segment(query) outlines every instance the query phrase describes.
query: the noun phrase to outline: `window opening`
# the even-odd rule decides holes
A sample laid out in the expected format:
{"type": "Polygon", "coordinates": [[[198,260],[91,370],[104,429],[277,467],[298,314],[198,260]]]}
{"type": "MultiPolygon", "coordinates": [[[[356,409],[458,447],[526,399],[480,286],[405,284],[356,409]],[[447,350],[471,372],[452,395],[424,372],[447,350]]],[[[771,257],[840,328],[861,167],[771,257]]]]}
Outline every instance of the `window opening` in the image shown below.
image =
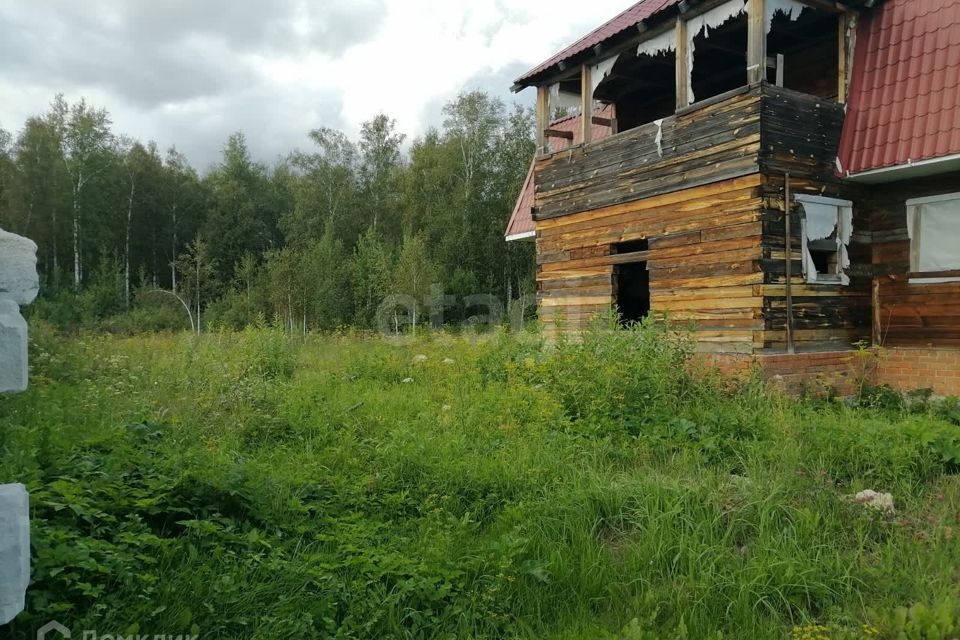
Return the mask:
{"type": "MultiPolygon", "coordinates": [[[[911,271],[915,273],[930,273],[946,271],[960,270],[960,192],[907,201],[907,227],[911,242],[911,271]]],[[[960,282],[960,278],[948,277],[944,278],[911,278],[910,283],[927,283],[960,282]]]]}
{"type": "MultiPolygon", "coordinates": [[[[614,270],[614,288],[615,304],[622,324],[626,325],[637,322],[648,316],[651,310],[650,277],[646,260],[615,265],[614,270]]],[[[649,242],[645,239],[619,243],[614,246],[614,255],[632,254],[649,251],[649,242]]]]}
{"type": "Polygon", "coordinates": [[[802,222],[803,244],[803,272],[808,283],[849,284],[849,278],[845,272],[850,265],[848,249],[852,233],[852,202],[848,201],[800,194],[795,198],[805,214],[802,222]]]}

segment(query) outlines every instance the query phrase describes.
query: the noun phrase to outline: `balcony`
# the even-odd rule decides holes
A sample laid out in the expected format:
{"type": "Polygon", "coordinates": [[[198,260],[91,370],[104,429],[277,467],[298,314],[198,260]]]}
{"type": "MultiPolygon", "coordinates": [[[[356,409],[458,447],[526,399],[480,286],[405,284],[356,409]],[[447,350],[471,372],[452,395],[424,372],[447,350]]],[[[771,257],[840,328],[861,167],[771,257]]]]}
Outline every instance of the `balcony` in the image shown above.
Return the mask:
{"type": "Polygon", "coordinates": [[[681,109],[671,116],[606,138],[539,157],[536,162],[536,219],[540,220],[607,207],[759,172],[768,173],[794,170],[812,178],[829,181],[835,179],[833,171],[844,114],[844,106],[829,100],[770,85],[764,82],[736,89],[681,109]]]}

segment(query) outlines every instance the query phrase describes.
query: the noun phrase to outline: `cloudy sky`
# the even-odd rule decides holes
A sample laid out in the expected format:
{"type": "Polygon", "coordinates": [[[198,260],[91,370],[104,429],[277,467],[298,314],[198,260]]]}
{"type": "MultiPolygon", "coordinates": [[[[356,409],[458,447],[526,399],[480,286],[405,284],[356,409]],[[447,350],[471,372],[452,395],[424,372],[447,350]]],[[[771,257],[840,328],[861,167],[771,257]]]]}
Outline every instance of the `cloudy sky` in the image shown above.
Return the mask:
{"type": "Polygon", "coordinates": [[[402,131],[413,137],[439,122],[441,105],[463,89],[484,89],[507,100],[534,102],[530,89],[516,97],[508,92],[513,79],[629,5],[631,0],[592,0],[588,3],[549,0],[71,0],[0,0],[0,127],[16,132],[27,116],[43,112],[55,93],[62,91],[70,102],[82,96],[111,112],[115,131],[157,141],[163,149],[175,143],[200,169],[215,161],[226,135],[243,129],[256,156],[268,162],[305,142],[306,131],[319,126],[336,127],[355,137],[361,122],[382,111],[396,118],[402,131]]]}

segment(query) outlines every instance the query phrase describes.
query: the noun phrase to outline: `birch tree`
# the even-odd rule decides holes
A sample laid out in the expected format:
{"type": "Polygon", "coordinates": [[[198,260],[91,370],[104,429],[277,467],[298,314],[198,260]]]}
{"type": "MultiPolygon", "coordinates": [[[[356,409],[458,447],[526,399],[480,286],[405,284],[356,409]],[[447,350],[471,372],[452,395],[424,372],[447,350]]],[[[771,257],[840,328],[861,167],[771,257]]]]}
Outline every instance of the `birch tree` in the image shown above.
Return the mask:
{"type": "Polygon", "coordinates": [[[429,255],[427,244],[422,236],[407,233],[403,238],[403,242],[393,275],[393,284],[395,292],[411,297],[418,302],[411,311],[412,315],[411,320],[414,332],[417,330],[421,302],[427,301],[431,293],[430,286],[436,282],[438,275],[437,267],[429,255]]]}
{"type": "Polygon", "coordinates": [[[62,154],[71,182],[72,238],[74,285],[79,288],[83,279],[83,261],[81,239],[83,224],[83,205],[82,196],[109,164],[108,154],[112,149],[114,141],[110,128],[111,121],[105,109],[90,107],[84,99],[70,107],[59,94],[55,99],[52,109],[53,120],[62,127],[62,154]]]}
{"type": "Polygon", "coordinates": [[[300,247],[322,236],[328,221],[350,238],[355,238],[359,231],[355,225],[359,220],[350,214],[356,201],[357,179],[357,148],[342,132],[326,128],[312,130],[309,135],[316,148],[312,153],[296,152],[291,157],[291,164],[298,174],[295,178],[293,190],[294,201],[292,210],[281,217],[280,226],[287,244],[300,247]]]}
{"type": "Polygon", "coordinates": [[[184,238],[189,239],[198,227],[200,212],[203,207],[199,178],[185,156],[172,146],[167,152],[163,165],[160,205],[166,215],[168,222],[167,232],[169,245],[171,288],[175,293],[178,289],[178,281],[175,261],[183,246],[184,238]]]}
{"type": "Polygon", "coordinates": [[[193,308],[197,334],[201,334],[201,326],[202,310],[206,301],[206,296],[214,289],[216,269],[215,261],[211,257],[209,247],[202,237],[197,236],[188,246],[186,251],[179,256],[175,262],[175,268],[180,274],[179,281],[183,284],[184,293],[183,297],[190,300],[193,308]]]}
{"type": "Polygon", "coordinates": [[[400,172],[402,165],[401,146],[406,136],[396,131],[396,121],[381,113],[369,121],[362,124],[360,146],[361,153],[360,179],[369,228],[390,238],[392,233],[399,230],[400,220],[400,172]]]}

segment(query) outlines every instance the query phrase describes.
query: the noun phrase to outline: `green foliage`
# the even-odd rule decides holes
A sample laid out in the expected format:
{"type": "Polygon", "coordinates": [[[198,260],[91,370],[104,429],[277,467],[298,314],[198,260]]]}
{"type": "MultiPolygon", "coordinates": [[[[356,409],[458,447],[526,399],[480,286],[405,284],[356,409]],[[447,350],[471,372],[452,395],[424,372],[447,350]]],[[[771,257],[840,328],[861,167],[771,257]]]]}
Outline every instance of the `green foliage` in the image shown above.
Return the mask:
{"type": "Polygon", "coordinates": [[[505,243],[502,236],[533,155],[532,111],[515,105],[510,109],[482,92],[463,93],[444,107],[444,126],[413,141],[408,158],[402,146],[406,138],[389,116],[381,113],[362,125],[359,140],[351,141],[341,132],[323,128],[309,132],[310,150],[293,152],[270,167],[255,160],[241,131],[226,139],[220,161],[201,177],[174,147],[162,154],[153,142],[142,143],[112,131],[109,113],[82,100],[71,105],[58,95],[44,115],[29,119],[16,136],[0,130],[0,224],[39,243],[38,264],[44,281],[36,314],[70,331],[107,325],[110,330],[166,328],[169,322],[153,323],[131,295],[138,289],[163,290],[185,298],[202,330],[219,326],[243,329],[263,315],[292,333],[337,329],[347,325],[374,329],[378,306],[391,294],[409,294],[420,300],[434,282],[458,300],[444,316],[450,324],[464,319],[463,297],[486,293],[505,303],[534,292],[533,243],[505,243]]]}
{"type": "Polygon", "coordinates": [[[32,324],[32,381],[28,393],[0,398],[0,469],[29,486],[33,511],[34,577],[27,610],[9,627],[12,638],[35,638],[35,628],[52,618],[77,628],[201,635],[206,638],[786,638],[949,638],[956,635],[957,514],[960,510],[960,486],[944,447],[956,441],[955,401],[907,410],[784,401],[750,384],[734,388],[688,362],[689,346],[663,328],[601,326],[581,340],[546,346],[536,337],[497,332],[468,340],[429,331],[404,346],[344,335],[299,338],[263,321],[243,331],[125,337],[82,333],[67,340],[39,319],[32,324]],[[865,487],[894,494],[896,514],[886,516],[848,499],[865,487]]]}
{"type": "Polygon", "coordinates": [[[944,640],[956,637],[960,634],[960,607],[955,600],[951,601],[944,600],[928,606],[920,602],[909,607],[899,607],[885,615],[879,622],[887,636],[899,640],[944,640]]]}

